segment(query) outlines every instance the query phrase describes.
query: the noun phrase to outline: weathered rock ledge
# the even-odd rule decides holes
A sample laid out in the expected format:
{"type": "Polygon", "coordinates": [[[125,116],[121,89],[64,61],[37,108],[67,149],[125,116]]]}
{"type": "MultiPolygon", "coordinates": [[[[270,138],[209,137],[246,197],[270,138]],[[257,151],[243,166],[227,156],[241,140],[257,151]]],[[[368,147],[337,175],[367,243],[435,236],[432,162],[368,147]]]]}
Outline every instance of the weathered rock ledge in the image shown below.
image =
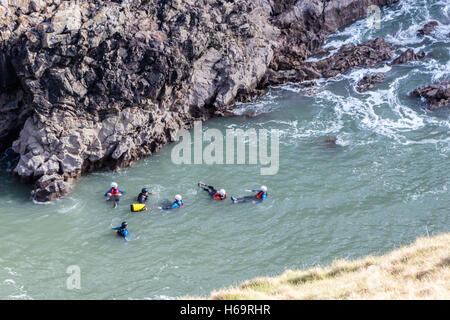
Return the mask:
{"type": "Polygon", "coordinates": [[[334,76],[354,66],[375,63],[390,57],[389,49],[380,38],[356,48],[341,48],[328,65],[322,62],[311,65],[305,63],[306,58],[320,50],[326,35],[364,16],[370,5],[389,5],[399,0],[309,0],[305,1],[183,0],[64,1],[58,0],[0,0],[0,149],[11,147],[20,157],[13,171],[21,181],[34,184],[33,198],[38,201],[48,201],[67,194],[74,180],[83,174],[102,167],[114,169],[128,166],[140,158],[151,154],[174,139],[179,129],[191,127],[194,121],[222,115],[234,102],[262,92],[266,85],[294,78],[304,80],[334,76]],[[377,55],[377,46],[385,49],[377,55]]]}

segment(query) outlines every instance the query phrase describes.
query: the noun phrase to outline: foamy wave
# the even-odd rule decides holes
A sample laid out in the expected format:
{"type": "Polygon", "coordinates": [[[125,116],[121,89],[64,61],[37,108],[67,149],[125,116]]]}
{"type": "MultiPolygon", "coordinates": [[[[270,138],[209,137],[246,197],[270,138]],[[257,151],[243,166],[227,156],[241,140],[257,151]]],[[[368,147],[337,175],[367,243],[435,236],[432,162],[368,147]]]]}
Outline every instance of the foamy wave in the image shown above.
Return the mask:
{"type": "Polygon", "coordinates": [[[24,286],[16,283],[16,281],[12,279],[5,279],[3,282],[4,285],[14,288],[12,289],[18,292],[16,293],[10,294],[8,295],[8,299],[13,299],[30,300],[33,298],[27,294],[26,290],[24,290],[24,286]]]}
{"type": "Polygon", "coordinates": [[[252,113],[255,115],[272,112],[273,111],[280,107],[274,103],[274,98],[276,97],[270,88],[267,93],[258,99],[258,101],[249,103],[236,103],[236,109],[232,112],[237,115],[243,115],[247,113],[252,113]]]}
{"type": "Polygon", "coordinates": [[[74,203],[72,205],[68,205],[62,206],[59,210],[58,208],[57,212],[63,214],[68,213],[75,210],[77,208],[81,205],[82,205],[81,201],[77,201],[77,200],[71,197],[64,199],[66,201],[70,200],[74,203]]]}
{"type": "Polygon", "coordinates": [[[423,192],[416,193],[408,195],[407,198],[409,200],[418,200],[423,198],[426,196],[433,196],[447,193],[448,191],[447,185],[443,185],[443,187],[438,189],[435,189],[423,192]]]}

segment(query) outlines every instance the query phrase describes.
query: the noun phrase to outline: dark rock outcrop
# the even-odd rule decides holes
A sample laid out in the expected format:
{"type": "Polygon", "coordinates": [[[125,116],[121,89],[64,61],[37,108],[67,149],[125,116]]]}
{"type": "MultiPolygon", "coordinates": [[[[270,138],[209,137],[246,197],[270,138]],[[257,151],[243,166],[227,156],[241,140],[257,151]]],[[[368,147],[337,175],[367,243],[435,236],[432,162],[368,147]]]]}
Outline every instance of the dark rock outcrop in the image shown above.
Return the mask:
{"type": "Polygon", "coordinates": [[[324,146],[327,148],[333,148],[337,147],[337,137],[328,137],[325,141],[324,146]]]}
{"type": "Polygon", "coordinates": [[[23,182],[34,183],[33,197],[38,201],[46,201],[68,194],[73,181],[82,174],[104,167],[115,169],[128,166],[140,158],[151,154],[175,138],[179,129],[191,127],[194,121],[226,114],[229,107],[238,99],[247,100],[263,92],[267,84],[294,79],[304,80],[333,76],[354,66],[375,64],[388,56],[387,51],[380,55],[377,51],[383,43],[379,40],[364,46],[341,48],[328,63],[305,64],[307,57],[320,50],[326,35],[366,14],[370,5],[390,5],[398,0],[346,0],[336,1],[206,0],[161,0],[157,1],[137,0],[107,1],[16,0],[0,3],[0,148],[12,147],[20,157],[13,171],[23,182]]]}
{"type": "Polygon", "coordinates": [[[272,22],[281,31],[275,51],[274,59],[270,62],[270,68],[274,70],[284,70],[297,69],[301,68],[305,60],[311,55],[320,51],[326,36],[343,26],[347,25],[366,15],[373,5],[380,7],[398,2],[398,0],[341,0],[337,1],[323,0],[313,0],[309,1],[288,1],[296,4],[272,18],[272,22]]]}
{"type": "Polygon", "coordinates": [[[440,24],[436,21],[431,21],[427,23],[422,27],[422,28],[417,31],[418,35],[428,35],[435,31],[436,27],[440,24]]]}
{"type": "Polygon", "coordinates": [[[295,69],[289,70],[283,70],[275,71],[269,68],[263,80],[265,85],[276,85],[288,82],[299,82],[321,78],[331,78],[343,73],[355,67],[372,67],[383,61],[392,60],[392,46],[382,38],[377,38],[358,45],[344,45],[335,53],[331,57],[315,62],[305,62],[300,66],[295,69]]]}
{"type": "Polygon", "coordinates": [[[313,63],[315,68],[320,71],[323,77],[328,78],[333,77],[341,73],[345,72],[354,67],[372,67],[383,61],[391,60],[392,56],[392,46],[382,38],[376,38],[376,39],[368,41],[360,45],[355,46],[350,44],[342,46],[334,55],[326,59],[313,63]]]}
{"type": "Polygon", "coordinates": [[[422,97],[426,99],[428,103],[428,110],[436,110],[441,108],[450,106],[450,81],[445,81],[437,84],[433,84],[417,88],[411,93],[413,96],[422,97]]]}
{"type": "Polygon", "coordinates": [[[408,49],[398,56],[397,58],[393,60],[392,65],[404,64],[411,61],[417,61],[424,58],[426,55],[427,54],[423,51],[420,51],[416,54],[412,48],[408,49]]]}
{"type": "Polygon", "coordinates": [[[356,90],[361,93],[369,90],[373,88],[376,83],[379,83],[383,81],[386,75],[382,73],[378,73],[373,75],[372,74],[368,74],[363,77],[357,84],[356,90]]]}

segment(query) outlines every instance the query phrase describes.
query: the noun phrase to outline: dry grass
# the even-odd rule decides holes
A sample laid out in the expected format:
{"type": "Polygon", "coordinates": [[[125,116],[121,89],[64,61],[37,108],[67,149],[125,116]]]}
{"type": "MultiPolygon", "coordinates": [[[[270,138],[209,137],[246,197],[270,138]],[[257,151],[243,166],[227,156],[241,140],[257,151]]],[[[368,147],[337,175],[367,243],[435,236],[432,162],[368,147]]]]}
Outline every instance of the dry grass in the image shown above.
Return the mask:
{"type": "Polygon", "coordinates": [[[450,233],[430,237],[418,238],[413,245],[400,248],[382,256],[369,256],[354,261],[338,260],[328,267],[316,267],[305,271],[295,270],[288,270],[279,276],[273,277],[262,277],[247,281],[238,286],[211,292],[210,299],[238,300],[247,299],[390,299],[450,299],[450,233]]]}

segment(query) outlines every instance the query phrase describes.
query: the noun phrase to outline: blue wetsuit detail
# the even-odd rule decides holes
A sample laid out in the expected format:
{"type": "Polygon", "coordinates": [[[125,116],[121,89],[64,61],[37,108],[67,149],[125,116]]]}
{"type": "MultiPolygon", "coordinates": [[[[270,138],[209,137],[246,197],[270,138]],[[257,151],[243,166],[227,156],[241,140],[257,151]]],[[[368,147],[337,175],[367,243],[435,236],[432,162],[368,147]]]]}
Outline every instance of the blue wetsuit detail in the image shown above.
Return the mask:
{"type": "Polygon", "coordinates": [[[120,226],[118,227],[112,228],[112,230],[117,230],[117,233],[124,238],[126,238],[128,234],[128,230],[124,229],[120,226]]]}
{"type": "Polygon", "coordinates": [[[172,203],[173,204],[169,207],[162,208],[162,210],[168,210],[176,208],[178,208],[182,207],[184,203],[182,202],[184,201],[174,201],[176,202],[172,203]]]}

